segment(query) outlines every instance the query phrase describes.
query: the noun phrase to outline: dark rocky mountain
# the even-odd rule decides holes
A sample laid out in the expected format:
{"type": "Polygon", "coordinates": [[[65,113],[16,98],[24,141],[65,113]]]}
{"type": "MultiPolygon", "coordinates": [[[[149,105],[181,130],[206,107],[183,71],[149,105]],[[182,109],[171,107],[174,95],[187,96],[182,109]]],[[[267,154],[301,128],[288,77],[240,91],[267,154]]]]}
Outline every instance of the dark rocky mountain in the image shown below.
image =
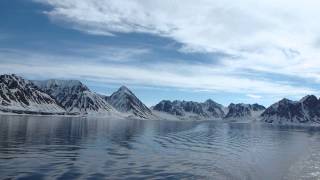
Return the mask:
{"type": "Polygon", "coordinates": [[[75,80],[47,80],[45,81],[33,81],[39,88],[57,100],[58,103],[68,112],[84,114],[108,113],[115,112],[114,108],[110,105],[99,95],[95,93],[90,91],[90,89],[79,81],[75,80]]]}
{"type": "Polygon", "coordinates": [[[166,100],[162,101],[152,108],[153,112],[139,100],[127,87],[123,86],[117,91],[110,96],[102,96],[90,91],[90,89],[79,81],[67,80],[29,81],[15,75],[0,75],[0,111],[5,112],[29,114],[43,114],[47,115],[54,114],[92,114],[101,113],[105,114],[116,113],[118,116],[121,111],[123,116],[132,116],[147,119],[153,119],[156,117],[166,119],[166,117],[178,117],[177,119],[203,120],[226,119],[230,119],[234,120],[256,118],[268,123],[287,124],[320,124],[320,101],[316,96],[310,95],[303,98],[299,101],[292,101],[287,99],[283,99],[267,108],[257,104],[231,104],[226,108],[210,99],[202,103],[187,101],[170,101],[166,100]]]}
{"type": "Polygon", "coordinates": [[[139,100],[127,87],[123,86],[122,86],[115,92],[110,96],[109,97],[105,96],[105,100],[117,110],[120,112],[125,113],[129,115],[133,115],[133,116],[145,119],[153,118],[153,115],[150,109],[139,100]]]}
{"type": "Polygon", "coordinates": [[[264,111],[261,116],[262,120],[268,123],[286,124],[305,123],[320,123],[320,101],[316,96],[312,95],[308,95],[300,100],[301,101],[292,101],[288,99],[283,99],[280,101],[272,105],[264,111]]]}
{"type": "Polygon", "coordinates": [[[185,117],[204,119],[208,120],[213,119],[230,119],[234,120],[239,119],[249,119],[256,118],[265,110],[264,106],[257,104],[231,104],[226,108],[219,104],[209,99],[203,103],[194,102],[190,101],[170,101],[166,100],[162,101],[152,108],[154,111],[166,113],[174,116],[181,117],[180,119],[189,119],[185,117]]]}
{"type": "Polygon", "coordinates": [[[200,118],[211,119],[216,119],[223,118],[225,114],[224,111],[224,107],[221,105],[209,99],[203,103],[201,103],[190,101],[176,101],[178,100],[172,101],[164,100],[159,103],[153,107],[153,110],[170,114],[176,116],[182,117],[184,116],[188,116],[192,117],[197,116],[200,118]]]}
{"type": "Polygon", "coordinates": [[[225,117],[225,119],[231,119],[248,118],[257,118],[265,109],[265,107],[261,105],[257,104],[242,104],[244,103],[237,104],[233,104],[233,103],[228,106],[228,112],[225,117]]]}
{"type": "Polygon", "coordinates": [[[13,75],[0,75],[0,110],[6,112],[20,113],[35,114],[64,114],[65,110],[57,103],[55,99],[54,99],[44,92],[39,89],[30,81],[24,79],[16,75],[12,74],[13,75]]]}

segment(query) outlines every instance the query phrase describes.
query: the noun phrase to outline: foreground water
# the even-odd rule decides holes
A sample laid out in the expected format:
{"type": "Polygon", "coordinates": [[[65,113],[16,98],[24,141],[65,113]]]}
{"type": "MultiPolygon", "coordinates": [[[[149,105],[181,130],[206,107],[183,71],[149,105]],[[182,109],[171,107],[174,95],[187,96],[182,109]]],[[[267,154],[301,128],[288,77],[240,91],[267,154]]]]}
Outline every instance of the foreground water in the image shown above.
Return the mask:
{"type": "Polygon", "coordinates": [[[0,179],[12,178],[23,179],[73,179],[77,178],[86,179],[217,179],[320,179],[320,129],[277,127],[257,123],[245,124],[234,123],[194,122],[144,121],[133,120],[99,119],[17,116],[0,116],[0,179]]]}

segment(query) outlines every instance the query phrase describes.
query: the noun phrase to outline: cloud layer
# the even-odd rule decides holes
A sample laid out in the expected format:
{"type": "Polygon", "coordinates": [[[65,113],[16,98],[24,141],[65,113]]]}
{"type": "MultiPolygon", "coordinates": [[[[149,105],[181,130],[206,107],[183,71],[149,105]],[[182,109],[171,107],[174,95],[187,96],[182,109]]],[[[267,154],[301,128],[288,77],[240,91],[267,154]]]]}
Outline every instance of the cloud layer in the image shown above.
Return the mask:
{"type": "MultiPolygon", "coordinates": [[[[80,78],[97,82],[134,84],[139,86],[166,87],[170,88],[229,93],[240,93],[245,97],[255,100],[267,97],[300,96],[307,94],[318,94],[318,84],[320,80],[320,37],[320,24],[315,21],[320,14],[318,10],[320,3],[315,1],[281,0],[258,1],[254,0],[242,0],[236,1],[224,0],[96,0],[32,0],[49,6],[43,14],[36,14],[40,16],[47,15],[52,22],[60,24],[64,28],[75,29],[85,33],[76,33],[76,42],[66,36],[60,41],[53,42],[46,40],[39,42],[49,46],[34,48],[23,48],[17,45],[0,49],[0,72],[9,73],[13,72],[31,77],[74,78],[80,78]]],[[[62,28],[50,23],[49,27],[62,28]]]]}
{"type": "MultiPolygon", "coordinates": [[[[83,79],[100,83],[106,83],[127,84],[154,87],[185,89],[200,91],[204,91],[247,94],[248,98],[259,99],[261,95],[282,97],[285,96],[300,96],[306,94],[317,94],[316,90],[312,88],[306,87],[292,83],[263,78],[257,78],[255,74],[251,74],[247,73],[243,74],[228,68],[222,68],[218,65],[202,64],[192,64],[177,62],[169,62],[165,63],[159,62],[153,62],[142,64],[114,63],[113,56],[108,62],[106,58],[101,62],[101,55],[96,58],[91,58],[89,63],[87,57],[82,57],[78,55],[68,55],[70,56],[51,54],[44,54],[27,51],[21,51],[5,49],[0,49],[0,59],[2,59],[0,66],[0,71],[4,73],[16,73],[25,75],[36,78],[42,77],[49,78],[66,78],[83,79]]],[[[136,51],[120,48],[112,48],[118,54],[124,53],[130,59],[134,59],[136,55],[136,51]]],[[[137,51],[150,52],[150,50],[139,50],[137,51]]]]}
{"type": "Polygon", "coordinates": [[[70,27],[94,34],[111,35],[118,32],[125,33],[148,33],[171,38],[183,44],[182,51],[187,52],[221,52],[229,54],[233,57],[225,60],[225,65],[236,69],[248,69],[265,72],[297,76],[316,81],[320,81],[320,60],[320,53],[319,49],[320,43],[320,25],[314,18],[320,16],[320,2],[316,1],[285,0],[270,0],[266,1],[246,0],[235,1],[229,0],[200,0],[196,1],[190,0],[130,0],[92,0],[88,1],[66,0],[44,0],[44,2],[52,6],[52,10],[46,12],[51,19],[57,22],[66,22],[70,27]]]}

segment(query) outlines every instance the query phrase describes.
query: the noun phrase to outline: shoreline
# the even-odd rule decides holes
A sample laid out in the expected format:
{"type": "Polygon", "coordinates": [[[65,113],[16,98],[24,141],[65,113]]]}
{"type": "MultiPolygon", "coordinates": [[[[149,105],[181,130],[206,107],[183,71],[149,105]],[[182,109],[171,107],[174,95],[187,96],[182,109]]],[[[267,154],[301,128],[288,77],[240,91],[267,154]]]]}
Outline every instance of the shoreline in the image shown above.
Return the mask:
{"type": "Polygon", "coordinates": [[[151,121],[157,121],[178,122],[214,122],[232,124],[256,124],[256,123],[269,126],[271,127],[282,128],[320,128],[320,124],[319,123],[307,124],[299,123],[301,124],[295,123],[282,124],[270,123],[264,122],[258,119],[245,120],[244,122],[244,119],[237,120],[215,119],[210,120],[208,119],[200,119],[196,120],[186,119],[170,119],[158,117],[147,119],[129,116],[114,115],[102,114],[97,114],[77,115],[73,115],[45,114],[26,114],[8,113],[1,111],[0,112],[0,116],[18,116],[39,117],[53,117],[58,118],[56,117],[69,118],[80,118],[84,119],[91,118],[101,119],[106,118],[113,118],[121,120],[130,120],[151,121]]]}

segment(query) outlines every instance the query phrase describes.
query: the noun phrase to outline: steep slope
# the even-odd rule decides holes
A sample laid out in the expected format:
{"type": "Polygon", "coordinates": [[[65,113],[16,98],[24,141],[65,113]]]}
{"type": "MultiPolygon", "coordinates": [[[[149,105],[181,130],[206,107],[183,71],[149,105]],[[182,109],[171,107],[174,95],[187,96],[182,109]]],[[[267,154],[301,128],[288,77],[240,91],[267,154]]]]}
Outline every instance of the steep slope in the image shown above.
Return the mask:
{"type": "Polygon", "coordinates": [[[0,75],[0,107],[1,111],[8,112],[18,113],[39,114],[56,114],[65,113],[65,110],[60,106],[58,104],[55,99],[54,99],[44,92],[40,90],[31,82],[13,74],[14,75],[0,75]]]}
{"type": "Polygon", "coordinates": [[[90,91],[88,87],[83,84],[79,81],[75,80],[48,80],[46,81],[33,81],[39,88],[50,95],[55,98],[60,105],[65,108],[67,112],[86,114],[107,113],[111,113],[115,111],[102,97],[95,93],[90,91]]]}
{"type": "MultiPolygon", "coordinates": [[[[224,112],[224,107],[221,105],[209,99],[203,103],[201,103],[190,101],[176,101],[178,100],[172,101],[164,100],[159,103],[153,107],[154,112],[160,116],[164,117],[166,115],[163,113],[169,114],[173,116],[175,116],[179,119],[204,119],[208,120],[213,119],[222,119],[225,113],[224,112]]],[[[170,116],[166,116],[167,119],[170,116]]]]}
{"type": "Polygon", "coordinates": [[[257,119],[261,113],[265,110],[265,107],[261,105],[257,104],[245,104],[241,103],[239,104],[235,104],[231,103],[228,107],[228,112],[224,118],[227,119],[232,119],[236,120],[245,119],[249,120],[253,119],[257,119]]]}
{"type": "Polygon", "coordinates": [[[203,103],[202,102],[202,106],[207,115],[210,116],[217,118],[220,118],[226,115],[225,114],[226,109],[223,105],[219,104],[214,101],[210,99],[209,99],[203,103]]]}
{"type": "Polygon", "coordinates": [[[303,98],[299,101],[292,101],[287,99],[283,99],[280,101],[272,105],[268,108],[265,111],[261,116],[262,120],[268,123],[285,124],[291,124],[310,123],[308,124],[316,123],[316,124],[320,123],[320,100],[316,97],[312,95],[310,95],[303,98]]]}
{"type": "Polygon", "coordinates": [[[123,86],[122,86],[115,92],[109,97],[105,97],[106,101],[111,105],[117,110],[120,112],[135,116],[136,117],[147,119],[153,118],[153,115],[150,109],[141,102],[127,87],[123,86]]]}

